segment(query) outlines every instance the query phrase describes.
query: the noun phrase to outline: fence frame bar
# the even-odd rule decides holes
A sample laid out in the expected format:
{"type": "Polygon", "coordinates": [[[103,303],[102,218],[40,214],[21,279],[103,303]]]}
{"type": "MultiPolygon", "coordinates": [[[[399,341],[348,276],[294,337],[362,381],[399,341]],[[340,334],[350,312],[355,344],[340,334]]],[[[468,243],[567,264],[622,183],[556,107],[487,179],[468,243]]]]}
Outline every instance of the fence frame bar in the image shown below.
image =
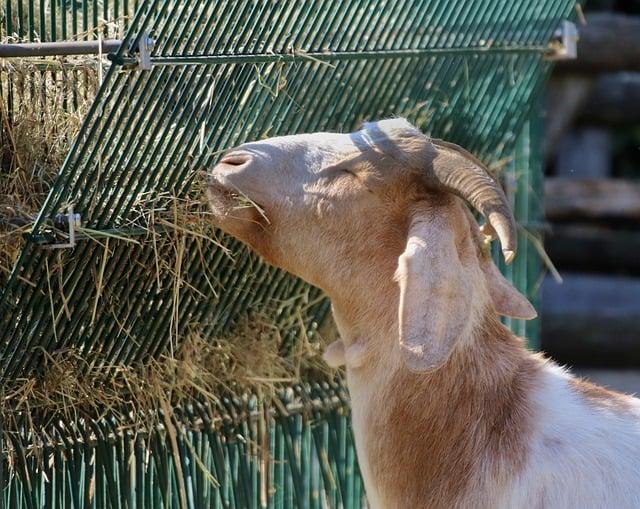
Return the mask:
{"type": "Polygon", "coordinates": [[[118,39],[109,39],[105,40],[81,41],[66,41],[27,43],[4,44],[0,44],[0,58],[27,57],[62,56],[75,55],[81,55],[117,52],[123,41],[118,39]]]}

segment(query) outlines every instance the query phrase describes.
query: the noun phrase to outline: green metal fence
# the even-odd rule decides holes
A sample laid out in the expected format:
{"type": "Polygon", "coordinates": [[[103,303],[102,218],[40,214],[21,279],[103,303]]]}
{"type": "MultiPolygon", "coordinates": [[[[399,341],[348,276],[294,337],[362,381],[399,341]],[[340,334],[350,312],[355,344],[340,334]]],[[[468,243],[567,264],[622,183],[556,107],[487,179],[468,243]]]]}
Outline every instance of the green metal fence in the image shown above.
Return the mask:
{"type": "MultiPolygon", "coordinates": [[[[541,266],[532,242],[540,217],[540,130],[535,105],[551,66],[544,57],[552,33],[574,8],[571,0],[516,1],[316,0],[308,2],[266,1],[142,0],[126,29],[125,41],[106,74],[90,110],[0,296],[0,365],[5,381],[37,375],[51,354],[73,349],[104,364],[104,369],[146,362],[177,346],[194,327],[205,337],[219,337],[250,310],[281,302],[275,321],[284,322],[305,306],[309,331],[324,320],[329,306],[316,289],[266,266],[229,238],[215,244],[184,235],[179,253],[171,243],[158,247],[155,235],[172,235],[144,214],[167,196],[186,197],[199,171],[212,165],[222,150],[247,140],[286,133],[353,129],[363,120],[403,114],[432,134],[462,144],[488,162],[506,162],[505,176],[522,230],[519,258],[505,273],[533,298],[541,266]],[[72,250],[52,251],[46,247],[56,239],[52,221],[72,204],[88,234],[72,250]],[[150,72],[131,69],[129,50],[146,31],[156,40],[150,72]],[[154,268],[158,259],[181,270],[160,274],[154,268]],[[235,254],[227,257],[221,245],[235,254]]],[[[164,420],[159,410],[157,426],[140,432],[109,415],[49,424],[45,440],[34,444],[25,422],[5,429],[5,455],[1,466],[2,500],[12,507],[361,507],[363,498],[348,421],[346,396],[341,386],[308,383],[282,394],[283,404],[267,408],[259,400],[209,402],[196,399],[164,420]]],[[[63,19],[51,4],[38,28],[63,19]]],[[[74,15],[89,19],[97,13],[84,1],[74,15]]],[[[285,336],[284,356],[300,331],[295,328],[285,336]]],[[[518,332],[535,332],[535,325],[512,324],[518,332]]],[[[22,34],[36,30],[32,21],[22,34]]]]}
{"type": "Polygon", "coordinates": [[[100,35],[107,37],[118,38],[123,35],[131,18],[138,8],[139,0],[52,0],[48,1],[28,0],[4,0],[2,7],[2,22],[0,26],[0,38],[15,41],[27,40],[44,42],[48,41],[92,39],[100,35]]]}
{"type": "MultiPolygon", "coordinates": [[[[543,208],[543,129],[541,113],[541,102],[539,98],[527,121],[523,126],[514,147],[508,164],[505,170],[505,179],[511,200],[513,210],[518,222],[518,234],[519,250],[515,262],[507,267],[498,252],[498,246],[494,244],[494,259],[504,274],[517,288],[521,290],[538,310],[540,302],[539,289],[542,282],[544,264],[542,258],[544,254],[542,235],[544,227],[543,208]]],[[[539,345],[540,335],[540,319],[528,321],[504,318],[504,322],[517,334],[527,339],[530,346],[535,348],[539,345]]]]}

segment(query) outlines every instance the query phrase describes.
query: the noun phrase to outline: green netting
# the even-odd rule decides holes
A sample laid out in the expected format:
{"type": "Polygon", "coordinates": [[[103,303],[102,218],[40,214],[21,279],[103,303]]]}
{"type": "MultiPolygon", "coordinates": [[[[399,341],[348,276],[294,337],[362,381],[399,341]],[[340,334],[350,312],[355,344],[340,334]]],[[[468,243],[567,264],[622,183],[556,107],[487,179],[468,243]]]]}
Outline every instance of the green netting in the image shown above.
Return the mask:
{"type": "MultiPolygon", "coordinates": [[[[551,65],[543,59],[551,35],[573,7],[572,0],[502,1],[257,1],[142,1],[87,117],[0,297],[0,351],[2,378],[12,380],[42,368],[48,354],[73,348],[108,365],[141,363],[176,346],[194,326],[206,337],[222,334],[251,310],[282,302],[276,321],[286,320],[306,306],[310,330],[324,319],[329,306],[316,289],[264,265],[229,238],[219,240],[235,254],[229,258],[220,246],[185,236],[180,255],[172,244],[155,246],[148,228],[163,236],[162,224],[140,228],[139,217],[165,196],[186,196],[199,171],[211,167],[222,150],[248,140],[285,133],[355,129],[362,120],[404,114],[431,134],[462,144],[488,162],[508,161],[505,173],[519,222],[534,233],[521,233],[519,258],[507,274],[523,290],[533,296],[539,273],[539,260],[527,236],[535,234],[539,212],[535,190],[539,190],[538,125],[527,122],[551,65]],[[53,218],[71,203],[93,237],[80,239],[74,250],[52,251],[45,247],[54,240],[53,218]],[[131,61],[127,51],[146,30],[156,39],[151,72],[122,67],[131,61]],[[170,271],[159,275],[154,267],[158,259],[181,269],[179,285],[170,271]]],[[[283,398],[298,411],[275,410],[262,421],[267,433],[241,411],[250,404],[237,402],[205,408],[199,419],[193,417],[202,401],[170,418],[179,432],[172,443],[169,426],[139,434],[122,431],[126,423],[103,419],[61,423],[49,431],[52,443],[32,444],[26,431],[7,429],[13,465],[3,464],[4,500],[25,506],[122,507],[262,507],[360,507],[362,493],[340,387],[303,387],[283,398]],[[262,462],[259,452],[268,441],[270,456],[262,462]]]]}

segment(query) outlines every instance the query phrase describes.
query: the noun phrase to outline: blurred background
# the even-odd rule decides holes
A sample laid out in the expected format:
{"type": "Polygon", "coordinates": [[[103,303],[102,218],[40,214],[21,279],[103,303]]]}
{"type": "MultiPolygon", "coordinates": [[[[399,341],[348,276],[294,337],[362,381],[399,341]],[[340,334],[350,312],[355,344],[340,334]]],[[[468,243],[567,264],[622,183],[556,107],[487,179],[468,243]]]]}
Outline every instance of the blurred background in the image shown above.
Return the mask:
{"type": "Polygon", "coordinates": [[[598,383],[627,392],[640,393],[640,0],[589,0],[577,20],[580,36],[577,59],[558,63],[550,80],[546,96],[546,151],[545,215],[548,229],[545,248],[563,280],[561,284],[550,274],[542,282],[542,349],[561,362],[573,366],[577,372],[598,383]]]}

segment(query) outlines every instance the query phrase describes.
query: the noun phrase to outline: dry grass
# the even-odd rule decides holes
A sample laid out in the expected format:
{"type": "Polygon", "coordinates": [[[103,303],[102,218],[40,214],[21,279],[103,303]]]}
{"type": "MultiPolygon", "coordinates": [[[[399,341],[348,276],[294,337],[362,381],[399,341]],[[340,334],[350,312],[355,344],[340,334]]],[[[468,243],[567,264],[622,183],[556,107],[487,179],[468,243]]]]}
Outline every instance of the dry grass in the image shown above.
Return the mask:
{"type": "MultiPolygon", "coordinates": [[[[123,429],[147,430],[158,424],[158,408],[171,409],[199,400],[215,405],[223,397],[243,398],[249,393],[258,395],[262,402],[278,405],[278,391],[301,381],[333,379],[336,375],[320,358],[322,340],[318,333],[311,342],[304,327],[304,311],[290,317],[289,323],[276,325],[270,317],[279,314],[266,312],[250,316],[225,338],[203,338],[194,324],[183,337],[178,337],[178,324],[173,320],[171,348],[160,356],[135,365],[109,364],[108,360],[73,349],[38,353],[43,359],[37,370],[24,377],[3,383],[1,409],[5,429],[22,430],[34,445],[53,442],[47,433],[55,423],[77,423],[106,416],[114,417],[123,429]],[[283,335],[295,330],[299,336],[292,351],[286,355],[282,354],[283,335]]],[[[59,61],[55,70],[42,70],[41,65],[23,61],[1,62],[0,93],[0,286],[4,284],[19,254],[24,233],[28,232],[46,197],[90,104],[98,82],[97,72],[84,65],[81,70],[70,70],[68,61],[59,61]]],[[[96,263],[95,300],[92,304],[94,322],[107,293],[103,289],[103,277],[108,267],[109,243],[113,238],[152,246],[156,254],[154,264],[146,269],[155,272],[158,284],[170,273],[175,292],[173,316],[177,319],[180,286],[186,284],[182,274],[185,239],[195,239],[204,253],[205,243],[214,243],[226,251],[218,242],[206,199],[204,174],[196,174],[188,196],[179,198],[163,191],[139,195],[123,229],[141,229],[141,235],[124,239],[113,233],[80,228],[77,233],[105,246],[104,257],[96,263]],[[175,260],[157,254],[167,252],[167,242],[175,254],[175,260]]],[[[59,285],[60,267],[51,266],[50,296],[59,285]]],[[[214,294],[216,285],[209,284],[214,294]]],[[[242,206],[255,206],[248,202],[242,206]]]]}
{"type": "Polygon", "coordinates": [[[72,68],[62,68],[56,71],[43,71],[37,62],[24,60],[0,61],[0,285],[4,284],[22,245],[22,234],[30,229],[30,219],[36,216],[48,193],[52,182],[60,167],[77,132],[97,86],[97,72],[85,66],[81,70],[72,68]]]}
{"type": "Polygon", "coordinates": [[[78,423],[88,419],[99,419],[108,415],[120,423],[120,430],[148,431],[159,423],[157,409],[184,406],[196,400],[216,405],[224,398],[242,399],[249,393],[258,395],[264,404],[280,404],[277,395],[282,389],[303,381],[326,381],[335,378],[336,373],[323,362],[320,355],[324,342],[316,332],[311,342],[304,328],[298,328],[299,336],[295,349],[288,355],[282,355],[282,329],[271,322],[263,314],[254,314],[225,338],[209,340],[202,338],[194,327],[173,354],[168,352],[155,359],[150,359],[135,366],[104,364],[99,358],[87,359],[74,349],[47,354],[41,370],[29,376],[5,383],[1,410],[6,430],[21,430],[29,435],[33,444],[51,443],[52,439],[47,433],[54,423],[78,423]]]}

